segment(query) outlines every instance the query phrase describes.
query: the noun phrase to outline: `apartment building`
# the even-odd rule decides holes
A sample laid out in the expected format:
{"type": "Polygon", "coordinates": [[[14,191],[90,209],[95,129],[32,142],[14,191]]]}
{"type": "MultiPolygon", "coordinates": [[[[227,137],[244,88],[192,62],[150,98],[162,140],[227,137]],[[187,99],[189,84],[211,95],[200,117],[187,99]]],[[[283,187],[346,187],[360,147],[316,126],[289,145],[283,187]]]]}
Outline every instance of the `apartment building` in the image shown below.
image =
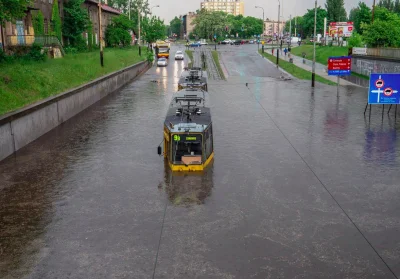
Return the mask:
{"type": "Polygon", "coordinates": [[[201,8],[204,9],[211,11],[220,11],[227,12],[225,13],[236,15],[234,16],[240,15],[244,15],[244,2],[241,0],[204,0],[204,2],[201,2],[201,8]]]}
{"type": "Polygon", "coordinates": [[[270,20],[266,19],[268,20],[264,21],[264,25],[265,35],[269,36],[273,36],[278,34],[278,26],[279,26],[279,32],[282,34],[283,31],[286,23],[284,22],[286,21],[280,21],[278,25],[278,23],[277,21],[270,20]]]}

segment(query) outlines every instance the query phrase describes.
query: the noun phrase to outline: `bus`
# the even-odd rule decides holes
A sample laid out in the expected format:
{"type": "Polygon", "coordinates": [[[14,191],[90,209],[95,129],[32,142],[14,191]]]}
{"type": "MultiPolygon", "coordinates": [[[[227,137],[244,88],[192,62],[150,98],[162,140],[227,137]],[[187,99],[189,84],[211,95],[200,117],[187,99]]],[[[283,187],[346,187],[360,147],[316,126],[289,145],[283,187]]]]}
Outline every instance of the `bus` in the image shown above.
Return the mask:
{"type": "Polygon", "coordinates": [[[208,107],[209,97],[207,92],[200,89],[192,88],[186,88],[175,93],[170,105],[164,122],[163,139],[162,143],[158,147],[158,155],[163,155],[172,171],[185,172],[192,172],[203,171],[213,161],[214,153],[212,124],[210,108],[208,107]]]}
{"type": "Polygon", "coordinates": [[[156,41],[155,51],[156,51],[157,58],[166,57],[164,58],[169,58],[170,44],[168,42],[164,41],[156,41]]]}

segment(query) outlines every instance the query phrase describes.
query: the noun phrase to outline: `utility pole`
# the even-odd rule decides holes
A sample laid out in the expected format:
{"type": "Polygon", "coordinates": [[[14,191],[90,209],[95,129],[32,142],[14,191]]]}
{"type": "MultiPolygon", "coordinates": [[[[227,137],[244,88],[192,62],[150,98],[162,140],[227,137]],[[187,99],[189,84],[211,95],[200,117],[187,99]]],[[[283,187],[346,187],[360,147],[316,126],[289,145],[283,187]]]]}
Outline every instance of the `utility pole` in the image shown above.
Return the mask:
{"type": "Polygon", "coordinates": [[[297,18],[295,15],[295,29],[294,34],[295,32],[295,37],[297,37],[297,18]]]}
{"type": "Polygon", "coordinates": [[[317,0],[315,0],[315,7],[314,24],[314,29],[313,46],[313,55],[312,72],[312,81],[311,86],[314,87],[315,87],[315,70],[316,52],[316,29],[317,11],[317,0]]]}
{"type": "Polygon", "coordinates": [[[374,0],[373,1],[372,14],[371,23],[375,22],[374,21],[374,17],[375,5],[376,1],[374,0]]]}
{"type": "Polygon", "coordinates": [[[140,22],[140,11],[141,7],[138,6],[138,42],[139,54],[141,57],[141,31],[140,27],[141,29],[140,22]]]}
{"type": "Polygon", "coordinates": [[[131,0],[129,0],[128,5],[129,6],[128,13],[128,17],[130,21],[131,18],[131,0]]]}
{"type": "Polygon", "coordinates": [[[99,35],[100,53],[100,63],[103,68],[104,66],[103,48],[103,39],[102,22],[102,0],[100,0],[98,5],[99,9],[98,13],[99,17],[99,35]]]}
{"type": "MultiPolygon", "coordinates": [[[[278,0],[278,18],[277,22],[278,26],[278,38],[280,38],[280,30],[279,26],[280,16],[280,1],[278,0]]],[[[277,55],[276,64],[278,68],[279,62],[279,49],[277,46],[277,55]]],[[[278,39],[278,43],[279,45],[279,41],[278,39]]]]}
{"type": "Polygon", "coordinates": [[[292,19],[290,14],[290,21],[289,36],[289,45],[291,45],[291,41],[292,35],[291,31],[292,29],[292,22],[291,21],[292,19]]]}

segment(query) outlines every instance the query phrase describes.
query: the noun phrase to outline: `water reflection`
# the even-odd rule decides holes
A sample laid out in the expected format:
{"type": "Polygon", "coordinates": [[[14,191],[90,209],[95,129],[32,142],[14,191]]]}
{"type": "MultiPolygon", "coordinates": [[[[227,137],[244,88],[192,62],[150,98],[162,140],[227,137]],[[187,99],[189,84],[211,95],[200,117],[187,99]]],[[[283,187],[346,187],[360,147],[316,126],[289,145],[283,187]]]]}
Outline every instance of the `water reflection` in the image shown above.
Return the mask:
{"type": "Polygon", "coordinates": [[[376,163],[388,165],[395,164],[397,155],[396,147],[397,141],[397,131],[392,127],[383,128],[383,124],[381,127],[376,129],[368,127],[365,133],[365,141],[363,157],[367,162],[371,162],[376,163]]]}
{"type": "Polygon", "coordinates": [[[213,180],[213,164],[210,165],[205,171],[197,173],[195,172],[188,173],[172,172],[169,167],[167,162],[165,162],[164,167],[164,187],[167,194],[169,200],[173,205],[178,206],[188,206],[195,205],[204,204],[206,199],[211,195],[211,192],[214,185],[213,180]]]}
{"type": "Polygon", "coordinates": [[[344,110],[340,110],[339,105],[339,98],[337,98],[336,106],[332,109],[328,109],[326,112],[324,124],[324,137],[329,140],[342,141],[347,139],[348,124],[348,113],[344,110]]]}

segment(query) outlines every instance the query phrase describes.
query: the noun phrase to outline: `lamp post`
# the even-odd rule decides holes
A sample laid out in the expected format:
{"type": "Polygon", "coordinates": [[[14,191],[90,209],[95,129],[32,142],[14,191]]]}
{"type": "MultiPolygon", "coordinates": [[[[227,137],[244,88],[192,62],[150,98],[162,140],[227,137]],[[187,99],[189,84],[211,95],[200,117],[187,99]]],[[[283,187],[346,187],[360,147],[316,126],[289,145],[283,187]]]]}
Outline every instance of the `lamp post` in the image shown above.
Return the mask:
{"type": "Polygon", "coordinates": [[[102,22],[102,1],[100,0],[98,6],[99,10],[98,13],[99,31],[99,35],[100,53],[100,63],[102,67],[104,67],[104,63],[103,48],[103,39],[102,22]]]}
{"type": "Polygon", "coordinates": [[[317,11],[317,0],[315,0],[315,6],[314,23],[314,29],[313,46],[313,55],[312,72],[312,77],[311,86],[314,87],[315,87],[315,69],[316,51],[316,29],[317,11]]]}
{"type": "Polygon", "coordinates": [[[157,8],[161,6],[157,5],[154,5],[156,6],[151,7],[150,12],[151,10],[150,14],[153,14],[152,11],[153,8],[157,8]]]}
{"type": "MultiPolygon", "coordinates": [[[[280,0],[278,0],[278,17],[277,21],[278,27],[278,39],[280,36],[280,30],[279,26],[280,16],[280,0]]],[[[279,50],[277,47],[277,55],[276,64],[278,68],[279,62],[279,50]]],[[[278,42],[279,44],[279,41],[278,42]]]]}
{"type": "Polygon", "coordinates": [[[262,34],[264,37],[265,33],[264,35],[265,32],[264,27],[265,29],[264,24],[264,8],[259,6],[255,6],[255,8],[261,8],[263,11],[263,32],[262,34]]]}

